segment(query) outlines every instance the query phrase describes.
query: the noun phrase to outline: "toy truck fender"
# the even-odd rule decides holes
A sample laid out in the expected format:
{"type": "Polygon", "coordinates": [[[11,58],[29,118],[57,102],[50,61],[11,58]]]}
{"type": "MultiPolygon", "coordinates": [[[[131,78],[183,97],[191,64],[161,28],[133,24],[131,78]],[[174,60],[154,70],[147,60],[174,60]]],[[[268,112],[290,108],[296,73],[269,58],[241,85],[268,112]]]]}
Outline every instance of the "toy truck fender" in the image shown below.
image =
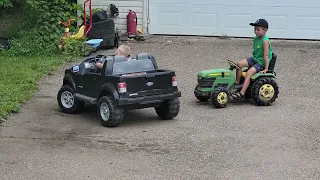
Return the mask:
{"type": "Polygon", "coordinates": [[[267,70],[267,72],[263,74],[264,73],[254,73],[256,74],[252,75],[251,80],[255,80],[261,77],[268,77],[276,79],[276,74],[274,71],[270,72],[271,71],[268,72],[267,70]]]}
{"type": "Polygon", "coordinates": [[[66,74],[63,79],[63,86],[69,84],[76,92],[76,87],[74,79],[71,74],[66,74]]]}
{"type": "Polygon", "coordinates": [[[97,97],[98,101],[100,98],[101,97],[105,95],[111,95],[114,99],[116,102],[117,103],[118,103],[119,97],[118,91],[116,89],[111,83],[107,83],[103,84],[98,95],[98,99],[97,97]]]}

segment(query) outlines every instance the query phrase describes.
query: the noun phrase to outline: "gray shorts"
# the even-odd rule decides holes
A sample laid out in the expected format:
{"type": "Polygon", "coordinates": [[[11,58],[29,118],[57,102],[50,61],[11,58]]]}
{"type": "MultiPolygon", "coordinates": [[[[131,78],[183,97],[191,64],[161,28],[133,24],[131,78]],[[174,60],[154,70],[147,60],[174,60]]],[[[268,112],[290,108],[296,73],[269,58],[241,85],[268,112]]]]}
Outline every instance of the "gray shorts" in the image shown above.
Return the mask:
{"type": "Polygon", "coordinates": [[[256,69],[256,72],[259,72],[263,70],[264,68],[264,67],[258,64],[250,57],[251,58],[248,58],[246,59],[249,67],[248,68],[249,70],[252,66],[253,67],[256,69]]]}

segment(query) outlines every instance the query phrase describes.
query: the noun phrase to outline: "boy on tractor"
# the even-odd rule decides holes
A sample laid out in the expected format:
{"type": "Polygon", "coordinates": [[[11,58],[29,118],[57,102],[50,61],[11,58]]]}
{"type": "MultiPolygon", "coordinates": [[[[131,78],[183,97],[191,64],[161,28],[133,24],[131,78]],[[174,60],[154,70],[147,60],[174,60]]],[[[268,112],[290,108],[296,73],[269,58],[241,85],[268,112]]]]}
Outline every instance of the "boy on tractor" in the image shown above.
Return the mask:
{"type": "Polygon", "coordinates": [[[241,100],[245,98],[245,93],[250,83],[250,80],[251,76],[258,72],[261,73],[265,73],[267,72],[270,61],[272,58],[272,49],[270,41],[267,35],[266,34],[268,30],[268,22],[264,19],[258,19],[255,23],[251,23],[248,25],[254,26],[254,32],[256,36],[254,37],[253,42],[253,50],[252,57],[242,60],[238,61],[237,64],[240,68],[241,69],[236,69],[236,85],[239,85],[242,73],[242,69],[243,67],[247,67],[249,68],[247,72],[246,73],[245,79],[243,84],[241,90],[236,92],[231,95],[235,100],[241,100]]]}

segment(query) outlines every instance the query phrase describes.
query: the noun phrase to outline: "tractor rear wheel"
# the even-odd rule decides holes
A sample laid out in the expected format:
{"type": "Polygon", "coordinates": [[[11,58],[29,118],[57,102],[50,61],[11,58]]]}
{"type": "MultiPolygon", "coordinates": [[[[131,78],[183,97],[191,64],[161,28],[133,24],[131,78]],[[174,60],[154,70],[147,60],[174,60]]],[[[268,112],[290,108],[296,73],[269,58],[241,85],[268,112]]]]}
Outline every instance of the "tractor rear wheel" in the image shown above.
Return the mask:
{"type": "Polygon", "coordinates": [[[271,78],[265,77],[257,79],[254,83],[252,87],[252,96],[253,100],[257,105],[262,106],[268,106],[272,104],[278,96],[279,90],[279,88],[276,82],[271,78]]]}

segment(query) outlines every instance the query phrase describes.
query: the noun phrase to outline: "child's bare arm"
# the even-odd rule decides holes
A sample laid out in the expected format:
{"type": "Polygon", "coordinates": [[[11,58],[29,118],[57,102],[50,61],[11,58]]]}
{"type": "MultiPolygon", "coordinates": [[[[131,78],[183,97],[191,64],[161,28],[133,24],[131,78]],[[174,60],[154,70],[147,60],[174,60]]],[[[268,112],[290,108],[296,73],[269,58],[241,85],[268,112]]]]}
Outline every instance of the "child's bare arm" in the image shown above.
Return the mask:
{"type": "Polygon", "coordinates": [[[103,63],[98,63],[100,62],[96,63],[96,66],[101,69],[103,67],[103,63]]]}
{"type": "Polygon", "coordinates": [[[264,64],[264,70],[267,70],[269,65],[268,64],[268,52],[269,48],[268,50],[269,46],[268,41],[265,40],[263,43],[264,57],[264,62],[265,66],[264,64]]]}

